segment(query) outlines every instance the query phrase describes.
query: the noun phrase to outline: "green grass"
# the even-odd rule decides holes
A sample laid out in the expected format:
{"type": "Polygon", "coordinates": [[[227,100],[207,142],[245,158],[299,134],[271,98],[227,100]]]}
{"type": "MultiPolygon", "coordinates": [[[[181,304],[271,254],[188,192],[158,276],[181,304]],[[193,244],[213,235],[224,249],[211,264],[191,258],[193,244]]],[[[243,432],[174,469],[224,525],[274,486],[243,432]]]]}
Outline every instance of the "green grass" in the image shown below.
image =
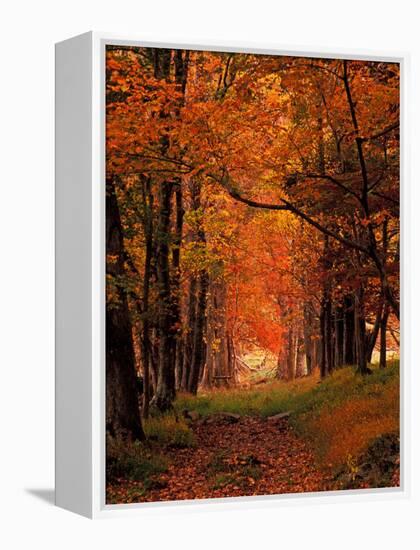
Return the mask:
{"type": "Polygon", "coordinates": [[[394,361],[389,363],[386,369],[380,369],[375,366],[372,367],[373,373],[367,376],[362,376],[355,373],[353,367],[348,367],[339,369],[330,376],[307,392],[301,393],[293,400],[293,410],[298,414],[302,414],[308,412],[315,412],[327,408],[331,410],[344,402],[354,398],[377,396],[381,395],[385,386],[392,384],[399,383],[399,361],[394,361]]]}
{"type": "Polygon", "coordinates": [[[380,369],[373,366],[373,374],[365,377],[357,375],[352,367],[341,368],[320,383],[315,377],[302,378],[292,382],[275,381],[251,390],[237,389],[215,391],[192,396],[188,394],[180,394],[174,405],[180,414],[182,410],[196,411],[203,417],[220,412],[228,412],[242,415],[259,415],[264,417],[291,410],[295,416],[308,412],[315,412],[326,407],[330,409],[353,397],[370,396],[381,393],[382,388],[389,383],[398,382],[399,364],[398,360],[389,363],[386,369],[380,369]]]}
{"type": "Polygon", "coordinates": [[[166,448],[179,448],[194,447],[196,443],[193,432],[186,423],[184,419],[179,417],[172,412],[164,415],[153,417],[143,421],[143,427],[148,441],[131,443],[114,439],[110,437],[107,438],[107,455],[108,475],[112,478],[123,477],[127,479],[143,481],[151,476],[166,471],[169,462],[165,457],[166,448]]]}
{"type": "Polygon", "coordinates": [[[243,389],[219,390],[196,396],[180,393],[174,405],[180,414],[182,410],[196,411],[204,417],[220,412],[228,412],[242,415],[257,415],[265,417],[289,410],[299,395],[313,387],[317,382],[313,377],[288,383],[276,381],[248,390],[243,389]]]}
{"type": "Polygon", "coordinates": [[[168,469],[168,461],[164,455],[159,452],[159,450],[140,442],[130,443],[126,441],[118,440],[108,437],[107,440],[107,481],[113,481],[119,478],[134,481],[141,481],[146,489],[151,487],[154,482],[154,478],[168,469]]]}
{"type": "Polygon", "coordinates": [[[161,483],[159,476],[168,470],[170,459],[169,449],[192,447],[196,445],[194,435],[183,418],[178,418],[173,412],[164,415],[150,418],[142,423],[148,441],[134,443],[107,437],[107,482],[112,483],[120,479],[127,481],[141,482],[141,487],[136,487],[130,490],[134,491],[133,495],[126,493],[131,502],[141,498],[148,490],[158,488],[161,483]]]}
{"type": "Polygon", "coordinates": [[[164,446],[175,448],[195,447],[196,443],[193,433],[185,421],[181,416],[175,416],[172,412],[164,415],[152,417],[144,421],[144,430],[147,438],[164,446]]]}

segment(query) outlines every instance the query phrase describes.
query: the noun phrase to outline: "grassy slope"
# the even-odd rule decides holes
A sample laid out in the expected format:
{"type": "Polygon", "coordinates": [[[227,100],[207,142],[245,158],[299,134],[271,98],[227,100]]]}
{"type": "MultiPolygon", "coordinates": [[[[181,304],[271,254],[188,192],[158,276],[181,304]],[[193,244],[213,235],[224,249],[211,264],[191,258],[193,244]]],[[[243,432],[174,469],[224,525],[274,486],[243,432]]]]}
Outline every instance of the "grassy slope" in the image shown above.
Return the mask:
{"type": "Polygon", "coordinates": [[[246,415],[258,414],[266,417],[280,412],[291,411],[291,422],[298,434],[310,442],[320,463],[334,468],[351,461],[362,453],[373,439],[385,433],[398,432],[399,426],[399,361],[392,361],[383,371],[375,367],[372,375],[365,377],[355,375],[351,367],[341,369],[320,383],[314,376],[288,383],[277,381],[248,390],[231,390],[211,392],[194,397],[180,394],[175,404],[178,411],[185,409],[197,411],[203,416],[223,411],[246,415]]]}

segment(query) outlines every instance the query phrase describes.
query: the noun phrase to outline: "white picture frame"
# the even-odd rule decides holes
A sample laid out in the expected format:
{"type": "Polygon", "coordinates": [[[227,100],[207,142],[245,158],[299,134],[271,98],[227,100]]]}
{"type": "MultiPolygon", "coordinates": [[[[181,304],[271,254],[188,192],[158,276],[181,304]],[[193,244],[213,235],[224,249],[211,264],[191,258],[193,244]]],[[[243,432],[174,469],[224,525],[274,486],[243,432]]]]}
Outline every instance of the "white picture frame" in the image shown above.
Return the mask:
{"type": "Polygon", "coordinates": [[[173,507],[177,510],[196,509],[257,507],[297,504],[302,497],[316,503],[325,501],[356,500],[398,499],[409,497],[409,396],[410,360],[407,354],[408,284],[408,274],[405,268],[409,207],[409,187],[406,139],[407,133],[407,75],[409,59],[407,54],[384,54],[376,52],[328,50],[314,51],[293,47],[224,42],[197,44],[145,42],[137,38],[120,37],[110,34],[90,32],[56,44],[56,505],[90,518],[102,518],[125,514],[156,514],[164,507],[173,507]],[[109,44],[147,46],[316,57],[328,57],[399,62],[401,69],[401,215],[402,247],[401,256],[402,320],[401,387],[401,488],[357,490],[306,494],[232,498],[196,501],[107,505],[105,501],[105,231],[105,78],[104,61],[105,47],[109,44]]]}

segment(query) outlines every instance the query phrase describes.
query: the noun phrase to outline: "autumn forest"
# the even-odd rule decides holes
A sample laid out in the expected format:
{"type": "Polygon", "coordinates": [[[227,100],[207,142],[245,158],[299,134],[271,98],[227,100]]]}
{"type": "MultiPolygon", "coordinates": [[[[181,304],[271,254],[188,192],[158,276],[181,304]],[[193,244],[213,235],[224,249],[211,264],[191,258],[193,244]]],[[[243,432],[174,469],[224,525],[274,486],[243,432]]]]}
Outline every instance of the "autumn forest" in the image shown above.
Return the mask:
{"type": "Polygon", "coordinates": [[[165,49],[114,45],[106,47],[106,406],[107,502],[111,504],[399,486],[399,169],[399,63],[165,49]]]}

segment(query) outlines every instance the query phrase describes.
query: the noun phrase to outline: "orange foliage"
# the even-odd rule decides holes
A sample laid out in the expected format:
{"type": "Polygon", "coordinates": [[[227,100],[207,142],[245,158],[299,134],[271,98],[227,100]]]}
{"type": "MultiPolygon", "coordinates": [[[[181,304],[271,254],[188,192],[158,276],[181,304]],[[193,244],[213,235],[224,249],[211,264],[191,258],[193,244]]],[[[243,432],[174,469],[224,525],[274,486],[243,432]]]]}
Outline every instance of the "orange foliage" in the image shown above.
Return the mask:
{"type": "Polygon", "coordinates": [[[352,399],[337,407],[324,409],[319,416],[307,419],[309,430],[328,443],[321,452],[323,460],[328,466],[339,466],[360,455],[373,439],[385,433],[398,432],[399,428],[399,387],[395,384],[379,390],[377,395],[373,395],[352,399]]]}

